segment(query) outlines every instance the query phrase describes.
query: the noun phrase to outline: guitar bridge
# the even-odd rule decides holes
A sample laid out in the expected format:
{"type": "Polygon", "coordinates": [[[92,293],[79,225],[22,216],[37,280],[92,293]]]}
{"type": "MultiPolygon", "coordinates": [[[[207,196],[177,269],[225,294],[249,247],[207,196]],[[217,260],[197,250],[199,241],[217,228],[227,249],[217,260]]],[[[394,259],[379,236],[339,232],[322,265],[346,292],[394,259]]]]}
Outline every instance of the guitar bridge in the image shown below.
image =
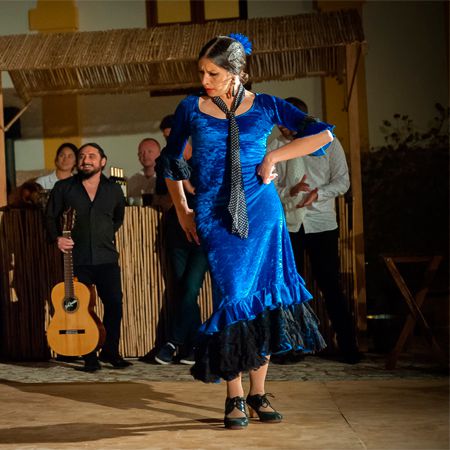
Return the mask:
{"type": "Polygon", "coordinates": [[[59,330],[59,334],[62,335],[85,334],[85,329],[68,329],[64,330],[59,330]]]}

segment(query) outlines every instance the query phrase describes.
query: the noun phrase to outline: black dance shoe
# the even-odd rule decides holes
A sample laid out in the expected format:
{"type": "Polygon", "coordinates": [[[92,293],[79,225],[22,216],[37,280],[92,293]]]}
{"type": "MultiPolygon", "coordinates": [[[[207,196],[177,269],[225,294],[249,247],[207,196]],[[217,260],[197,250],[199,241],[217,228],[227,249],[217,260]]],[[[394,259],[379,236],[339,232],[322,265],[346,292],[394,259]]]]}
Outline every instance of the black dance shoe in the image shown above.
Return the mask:
{"type": "Polygon", "coordinates": [[[257,414],[261,422],[272,423],[278,423],[282,421],[283,417],[279,412],[275,411],[265,411],[260,408],[273,408],[269,401],[267,397],[269,396],[273,397],[273,395],[267,393],[262,395],[257,394],[255,395],[248,395],[246,401],[246,402],[249,407],[249,414],[251,418],[254,418],[257,414]]]}
{"type": "Polygon", "coordinates": [[[94,354],[90,354],[83,357],[84,361],[84,366],[79,367],[75,367],[75,370],[79,371],[92,373],[102,369],[100,368],[102,368],[96,355],[94,354]]]}
{"type": "Polygon", "coordinates": [[[225,428],[237,430],[242,429],[248,426],[248,418],[245,405],[245,398],[237,396],[232,398],[226,398],[225,405],[225,409],[224,424],[225,428]],[[235,408],[246,414],[241,417],[227,417],[235,408]]]}
{"type": "Polygon", "coordinates": [[[122,369],[128,367],[132,365],[132,363],[123,359],[120,355],[111,355],[107,353],[101,352],[99,356],[99,360],[103,362],[111,364],[115,369],[122,369]]]}

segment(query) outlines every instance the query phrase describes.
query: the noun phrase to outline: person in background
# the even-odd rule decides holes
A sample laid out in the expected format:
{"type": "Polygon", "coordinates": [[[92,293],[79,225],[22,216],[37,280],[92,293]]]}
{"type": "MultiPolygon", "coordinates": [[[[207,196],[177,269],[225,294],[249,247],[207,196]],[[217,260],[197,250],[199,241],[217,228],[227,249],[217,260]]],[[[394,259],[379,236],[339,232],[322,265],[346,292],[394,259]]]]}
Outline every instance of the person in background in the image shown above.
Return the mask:
{"type": "MultiPolygon", "coordinates": [[[[305,249],[311,263],[312,274],[322,292],[330,320],[336,335],[342,361],[351,364],[359,363],[361,356],[358,349],[348,300],[341,289],[339,281],[338,230],[335,207],[335,201],[337,197],[346,193],[350,185],[348,169],[344,150],[336,136],[325,155],[319,156],[311,155],[277,163],[275,169],[278,175],[275,181],[278,193],[282,202],[297,267],[300,273],[304,275],[304,253],[305,249]]],[[[268,146],[268,152],[272,151],[294,140],[296,132],[279,125],[281,135],[268,146]]],[[[306,103],[294,96],[285,100],[292,104],[307,115],[308,109],[306,103]]],[[[285,355],[292,360],[301,359],[302,355],[285,355]]],[[[285,362],[282,355],[280,362],[285,362]]]]}
{"type": "Polygon", "coordinates": [[[145,138],[139,143],[137,156],[142,166],[142,169],[129,178],[127,182],[127,193],[128,197],[140,197],[144,194],[154,194],[156,181],[155,162],[160,153],[160,145],[158,141],[152,138],[145,138]]]}
{"type": "MultiPolygon", "coordinates": [[[[166,143],[173,125],[175,114],[171,114],[166,116],[162,120],[160,124],[160,129],[166,141],[166,143]]],[[[183,153],[183,158],[187,161],[191,158],[192,154],[192,146],[190,141],[187,141],[183,153]]],[[[188,180],[183,180],[184,187],[187,192],[191,192],[192,188],[188,180]]]]}
{"type": "Polygon", "coordinates": [[[77,163],[77,148],[74,144],[66,142],[60,145],[57,150],[54,162],[56,168],[52,173],[37,178],[36,181],[44,190],[51,190],[57,181],[65,179],[72,175],[77,163]]]}
{"type": "Polygon", "coordinates": [[[42,196],[44,192],[41,185],[34,181],[26,181],[21,185],[11,192],[8,198],[8,206],[14,208],[37,208],[42,207],[42,196]]]}
{"type": "Polygon", "coordinates": [[[46,222],[50,239],[55,242],[62,252],[73,250],[74,274],[81,283],[96,286],[97,292],[104,306],[103,322],[106,332],[106,339],[99,356],[94,352],[84,356],[85,366],[77,369],[93,373],[101,368],[99,361],[111,364],[115,368],[124,368],[132,364],[120,357],[119,350],[120,331],[122,316],[122,292],[120,267],[118,263],[118,254],[115,244],[115,234],[123,223],[125,206],[125,199],[119,185],[110,180],[102,174],[107,158],[103,149],[97,143],[88,143],[80,147],[78,154],[78,173],[72,177],[57,182],[51,191],[46,210],[46,222]],[[76,210],[76,218],[71,239],[63,237],[61,231],[61,215],[69,206],[76,210]]]}
{"type": "MultiPolygon", "coordinates": [[[[156,362],[163,365],[178,361],[183,364],[191,365],[195,363],[194,354],[194,343],[196,334],[201,322],[200,308],[197,300],[208,266],[207,258],[202,248],[194,243],[188,241],[185,234],[178,221],[176,212],[171,201],[171,206],[165,214],[164,224],[166,239],[166,249],[170,262],[175,294],[175,302],[166,343],[159,349],[154,358],[156,362]]],[[[170,134],[174,116],[163,117],[160,128],[166,140],[170,134]]],[[[195,189],[188,180],[184,180],[183,185],[188,203],[192,204],[195,194],[195,189]]],[[[162,174],[157,168],[158,175],[157,194],[167,197],[168,193],[162,174]]],[[[192,155],[192,148],[187,142],[183,156],[187,162],[192,155]]]]}

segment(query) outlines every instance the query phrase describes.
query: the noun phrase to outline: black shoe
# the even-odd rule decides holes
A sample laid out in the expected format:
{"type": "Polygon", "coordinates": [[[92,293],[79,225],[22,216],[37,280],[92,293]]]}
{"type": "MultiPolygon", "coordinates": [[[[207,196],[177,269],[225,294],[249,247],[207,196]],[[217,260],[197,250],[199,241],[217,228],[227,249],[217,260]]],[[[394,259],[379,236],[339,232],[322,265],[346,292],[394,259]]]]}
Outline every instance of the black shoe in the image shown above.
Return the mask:
{"type": "Polygon", "coordinates": [[[176,351],[176,346],[170,342],[167,342],[158,352],[155,356],[155,361],[158,363],[163,365],[172,364],[174,360],[174,356],[176,351]]]}
{"type": "Polygon", "coordinates": [[[230,429],[242,429],[248,426],[248,418],[245,405],[245,399],[242,397],[235,397],[233,398],[226,398],[225,405],[225,409],[224,424],[225,428],[230,429]],[[239,417],[227,417],[235,408],[243,412],[245,416],[239,417]]]}
{"type": "Polygon", "coordinates": [[[360,363],[363,358],[363,354],[362,353],[357,351],[352,351],[354,352],[348,352],[343,354],[340,359],[343,363],[352,365],[360,363]]]}
{"type": "Polygon", "coordinates": [[[180,362],[181,364],[190,365],[194,365],[195,363],[195,355],[194,351],[192,351],[190,352],[184,356],[180,357],[179,363],[180,362]]]}
{"type": "Polygon", "coordinates": [[[89,373],[95,372],[102,369],[100,368],[102,368],[97,358],[97,357],[92,358],[92,357],[88,358],[85,358],[85,362],[84,366],[79,367],[75,367],[75,370],[85,372],[91,372],[89,373]]]}
{"type": "Polygon", "coordinates": [[[132,365],[132,363],[123,359],[120,355],[113,355],[115,356],[105,353],[101,352],[99,356],[99,360],[103,362],[111,364],[113,368],[120,369],[128,367],[132,365]]]}
{"type": "Polygon", "coordinates": [[[55,361],[62,362],[73,362],[78,361],[81,359],[80,356],[72,356],[62,355],[58,354],[55,358],[55,361]]]}
{"type": "Polygon", "coordinates": [[[144,355],[138,358],[138,361],[143,362],[149,364],[153,364],[155,363],[155,359],[156,349],[154,348],[148,352],[144,355]]]}
{"type": "Polygon", "coordinates": [[[269,396],[273,397],[273,395],[267,393],[262,395],[257,394],[255,395],[248,395],[246,401],[246,402],[249,407],[249,415],[253,418],[258,414],[260,421],[270,423],[278,423],[282,421],[283,417],[279,412],[275,411],[265,411],[260,409],[269,407],[273,408],[269,401],[267,397],[269,396]]]}

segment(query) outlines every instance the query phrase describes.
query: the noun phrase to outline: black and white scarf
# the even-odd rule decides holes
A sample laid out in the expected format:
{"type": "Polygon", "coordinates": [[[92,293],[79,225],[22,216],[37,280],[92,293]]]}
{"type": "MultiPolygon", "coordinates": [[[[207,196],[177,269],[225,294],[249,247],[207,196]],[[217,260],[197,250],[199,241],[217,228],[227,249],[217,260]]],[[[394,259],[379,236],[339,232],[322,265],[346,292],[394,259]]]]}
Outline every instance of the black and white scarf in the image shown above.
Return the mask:
{"type": "Polygon", "coordinates": [[[225,103],[220,97],[212,97],[212,101],[225,113],[229,123],[229,152],[230,178],[231,184],[228,208],[232,221],[231,228],[231,232],[243,239],[247,238],[249,229],[246,200],[243,186],[243,182],[240,158],[240,153],[239,130],[236,119],[235,113],[245,96],[245,90],[242,84],[240,84],[230,110],[225,103]]]}

